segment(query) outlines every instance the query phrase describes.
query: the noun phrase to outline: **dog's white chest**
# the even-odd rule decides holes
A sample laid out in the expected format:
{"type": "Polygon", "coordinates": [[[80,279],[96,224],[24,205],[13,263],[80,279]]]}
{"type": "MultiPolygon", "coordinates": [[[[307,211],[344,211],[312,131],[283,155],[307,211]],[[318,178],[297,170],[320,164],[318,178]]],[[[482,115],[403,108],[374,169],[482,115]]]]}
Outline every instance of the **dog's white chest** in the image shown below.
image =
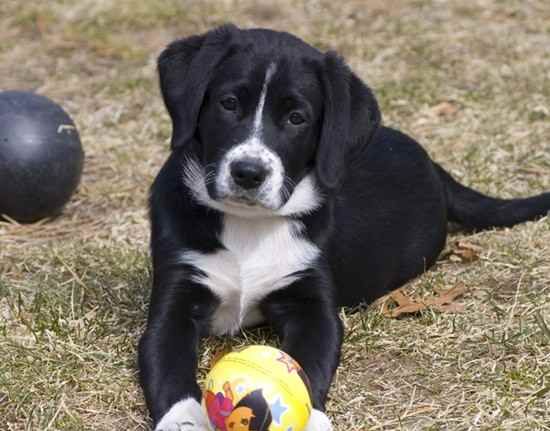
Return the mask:
{"type": "Polygon", "coordinates": [[[185,252],[184,259],[199,269],[206,275],[197,277],[197,280],[209,288],[219,297],[221,302],[213,317],[211,331],[216,334],[234,333],[242,326],[251,326],[262,322],[263,318],[257,306],[264,297],[275,290],[285,287],[298,278],[296,273],[309,268],[319,254],[319,249],[301,235],[300,231],[303,227],[300,222],[281,217],[258,219],[243,218],[225,214],[223,232],[220,239],[226,249],[210,254],[199,253],[191,251],[185,252]]]}

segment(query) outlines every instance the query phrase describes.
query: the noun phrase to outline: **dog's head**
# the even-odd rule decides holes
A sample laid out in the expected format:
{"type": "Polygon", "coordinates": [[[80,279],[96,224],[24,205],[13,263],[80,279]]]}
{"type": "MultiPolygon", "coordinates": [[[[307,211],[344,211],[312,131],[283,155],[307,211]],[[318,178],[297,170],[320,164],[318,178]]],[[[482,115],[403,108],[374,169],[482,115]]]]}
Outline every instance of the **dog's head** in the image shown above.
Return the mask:
{"type": "Polygon", "coordinates": [[[184,159],[184,180],[201,202],[219,210],[244,216],[265,215],[288,215],[314,210],[320,203],[322,194],[338,187],[344,175],[347,157],[353,149],[367,144],[380,122],[380,115],[377,104],[370,90],[355,76],[338,56],[331,52],[324,54],[290,34],[260,29],[244,30],[228,25],[207,33],[172,42],[159,57],[159,70],[162,94],[173,123],[172,150],[181,152],[184,159]]]}

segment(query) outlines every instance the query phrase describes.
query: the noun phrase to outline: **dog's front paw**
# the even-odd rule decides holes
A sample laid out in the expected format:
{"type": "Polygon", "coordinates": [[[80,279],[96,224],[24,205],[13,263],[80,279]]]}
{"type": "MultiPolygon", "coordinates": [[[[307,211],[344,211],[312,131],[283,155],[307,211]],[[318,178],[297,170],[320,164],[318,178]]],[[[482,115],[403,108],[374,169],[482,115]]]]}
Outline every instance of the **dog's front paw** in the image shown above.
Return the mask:
{"type": "Polygon", "coordinates": [[[155,428],[155,431],[209,431],[208,420],[200,404],[194,398],[188,398],[174,404],[166,414],[162,418],[155,428]]]}
{"type": "Polygon", "coordinates": [[[333,428],[329,418],[327,417],[325,413],[319,410],[313,409],[310,416],[309,420],[306,426],[304,431],[333,431],[333,428]]]}

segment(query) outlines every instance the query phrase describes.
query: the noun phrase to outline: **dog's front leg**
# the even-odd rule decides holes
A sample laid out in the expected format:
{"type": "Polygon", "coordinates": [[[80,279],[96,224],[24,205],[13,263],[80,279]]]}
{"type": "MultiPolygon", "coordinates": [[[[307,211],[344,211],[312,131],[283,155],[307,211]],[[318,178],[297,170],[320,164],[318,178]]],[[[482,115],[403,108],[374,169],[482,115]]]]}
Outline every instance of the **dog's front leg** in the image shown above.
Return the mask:
{"type": "Polygon", "coordinates": [[[139,358],[140,378],[147,404],[155,425],[155,431],[208,431],[207,418],[200,405],[201,391],[196,380],[198,345],[201,334],[208,323],[207,317],[216,303],[212,294],[202,286],[191,281],[178,278],[178,273],[173,273],[167,277],[156,277],[152,294],[147,328],[140,341],[139,348],[139,358]]]}
{"type": "Polygon", "coordinates": [[[294,358],[303,368],[309,379],[314,410],[305,431],[328,431],[333,430],[331,424],[324,412],[324,406],[327,394],[334,374],[339,362],[342,339],[342,325],[328,292],[321,290],[327,288],[318,277],[312,276],[297,281],[285,289],[273,293],[262,303],[262,310],[268,320],[275,329],[282,342],[282,349],[294,358]]]}

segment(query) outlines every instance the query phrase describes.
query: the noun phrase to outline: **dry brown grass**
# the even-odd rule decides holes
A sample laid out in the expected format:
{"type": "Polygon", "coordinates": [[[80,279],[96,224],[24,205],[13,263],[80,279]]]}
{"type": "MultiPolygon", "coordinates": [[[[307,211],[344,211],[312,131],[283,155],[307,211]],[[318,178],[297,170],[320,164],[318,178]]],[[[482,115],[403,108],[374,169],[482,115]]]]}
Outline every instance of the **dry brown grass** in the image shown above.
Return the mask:
{"type": "MultiPolygon", "coordinates": [[[[145,203],[148,186],[167,153],[170,126],[158,93],[154,64],[158,51],[173,38],[198,32],[230,20],[242,26],[266,26],[292,31],[315,45],[340,51],[377,92],[387,122],[416,136],[436,159],[463,181],[483,191],[504,196],[523,196],[550,189],[550,6],[546,0],[404,1],[251,1],[101,0],[30,2],[0,1],[0,89],[33,89],[62,103],[78,124],[87,157],[82,185],[62,217],[37,226],[0,225],[0,430],[146,430],[149,425],[136,379],[135,344],[144,323],[149,284],[145,203]],[[440,108],[447,101],[453,109],[440,108]]],[[[550,428],[550,220],[544,219],[517,227],[474,234],[455,233],[449,243],[462,238],[481,247],[480,259],[470,264],[446,257],[406,289],[419,297],[463,283],[469,288],[463,314],[441,314],[431,310],[399,320],[384,319],[376,306],[356,313],[342,312],[347,330],[342,363],[330,393],[329,412],[339,430],[444,429],[522,430],[550,428]]],[[[269,332],[245,333],[239,340],[211,339],[205,344],[201,372],[206,371],[210,354],[223,346],[265,341],[275,343],[269,332]]]]}

